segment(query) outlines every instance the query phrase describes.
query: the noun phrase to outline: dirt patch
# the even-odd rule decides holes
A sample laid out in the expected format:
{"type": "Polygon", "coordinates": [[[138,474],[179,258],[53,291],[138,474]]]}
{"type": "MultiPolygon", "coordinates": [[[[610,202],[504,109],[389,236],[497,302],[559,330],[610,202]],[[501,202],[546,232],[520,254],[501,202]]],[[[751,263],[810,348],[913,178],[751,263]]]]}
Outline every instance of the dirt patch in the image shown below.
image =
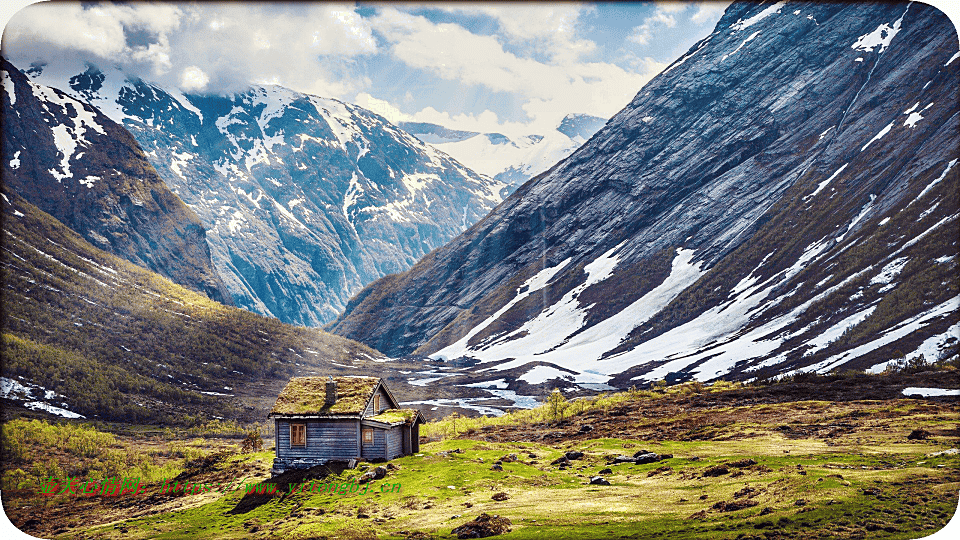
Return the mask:
{"type": "Polygon", "coordinates": [[[451,532],[461,539],[478,538],[484,538],[498,535],[510,532],[512,523],[509,519],[497,515],[491,516],[485,513],[483,513],[474,520],[454,528],[451,532]]]}

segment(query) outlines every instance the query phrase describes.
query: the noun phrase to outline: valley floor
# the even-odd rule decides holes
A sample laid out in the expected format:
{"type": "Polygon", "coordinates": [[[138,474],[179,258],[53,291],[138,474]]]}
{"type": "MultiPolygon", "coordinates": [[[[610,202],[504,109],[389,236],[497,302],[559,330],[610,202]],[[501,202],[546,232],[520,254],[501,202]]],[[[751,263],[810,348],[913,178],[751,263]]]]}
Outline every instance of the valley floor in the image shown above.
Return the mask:
{"type": "Polygon", "coordinates": [[[416,538],[456,538],[452,530],[484,513],[509,519],[511,530],[501,538],[755,538],[919,538],[939,530],[954,516],[960,486],[960,414],[955,397],[913,399],[902,395],[903,386],[956,386],[955,371],[911,375],[840,377],[757,386],[722,383],[709,387],[693,384],[566,402],[562,417],[550,405],[498,419],[452,418],[425,425],[422,453],[389,462],[385,479],[348,491],[361,473],[378,465],[363,463],[357,469],[318,471],[270,480],[271,452],[217,452],[189,462],[178,481],[235,487],[192,494],[161,494],[162,482],[147,483],[145,493],[115,497],[43,497],[30,492],[3,493],[6,513],[27,532],[47,538],[416,538]],[[617,456],[632,456],[643,450],[658,454],[652,463],[612,463],[617,456]],[[245,495],[248,486],[261,482],[278,483],[276,495],[245,495]],[[591,485],[591,477],[603,477],[610,485],[591,485]],[[343,493],[320,492],[334,483],[343,493]],[[569,452],[573,459],[553,463],[569,452]]]}

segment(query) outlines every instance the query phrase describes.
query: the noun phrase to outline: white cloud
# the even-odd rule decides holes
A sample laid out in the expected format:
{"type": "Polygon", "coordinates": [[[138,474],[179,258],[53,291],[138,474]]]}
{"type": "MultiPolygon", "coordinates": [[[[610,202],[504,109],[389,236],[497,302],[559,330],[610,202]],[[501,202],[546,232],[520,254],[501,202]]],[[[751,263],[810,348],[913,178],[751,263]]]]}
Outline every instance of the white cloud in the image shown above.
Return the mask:
{"type": "Polygon", "coordinates": [[[596,43],[579,37],[582,16],[594,10],[593,6],[571,3],[507,3],[459,3],[437,6],[446,11],[473,14],[481,14],[495,19],[499,27],[501,36],[510,43],[524,45],[554,61],[573,61],[596,50],[596,43]]]}
{"type": "Polygon", "coordinates": [[[675,27],[677,23],[676,19],[672,14],[686,8],[686,5],[671,3],[658,3],[657,8],[652,15],[645,18],[642,24],[634,28],[632,34],[626,39],[644,46],[649,43],[658,27],[664,27],[671,28],[675,27]]]}
{"type": "Polygon", "coordinates": [[[180,88],[186,91],[193,92],[199,92],[204,90],[209,82],[209,77],[199,68],[195,66],[189,66],[182,71],[180,75],[180,88]]]}
{"type": "Polygon", "coordinates": [[[702,25],[706,23],[715,22],[729,5],[732,1],[714,1],[704,2],[697,4],[697,11],[689,19],[697,25],[702,25]]]}
{"type": "Polygon", "coordinates": [[[415,121],[433,122],[460,129],[476,131],[498,131],[509,135],[536,133],[555,128],[565,115],[576,112],[609,117],[625,106],[642,86],[666,65],[651,60],[639,62],[643,71],[631,71],[611,63],[574,61],[571,57],[555,58],[545,61],[520,56],[505,49],[496,35],[477,35],[457,24],[432,22],[426,18],[385,6],[371,22],[375,30],[385,38],[394,57],[408,66],[428,72],[440,78],[468,85],[482,86],[493,91],[513,94],[530,120],[523,123],[501,123],[493,112],[485,111],[477,115],[457,115],[452,117],[428,107],[410,115],[415,121]]]}
{"type": "Polygon", "coordinates": [[[206,75],[206,90],[213,92],[236,91],[253,81],[271,81],[303,91],[337,97],[352,95],[369,83],[369,79],[350,60],[376,51],[376,43],[368,23],[354,11],[354,6],[322,3],[290,4],[268,3],[215,3],[173,4],[164,3],[90,4],[51,2],[31,6],[19,12],[10,23],[4,38],[4,49],[37,56],[31,60],[52,61],[79,54],[89,60],[118,65],[162,84],[183,85],[184,90],[197,89],[200,79],[185,75],[191,67],[206,75]]]}
{"type": "Polygon", "coordinates": [[[9,22],[4,35],[4,47],[28,46],[50,49],[67,49],[91,54],[103,59],[121,61],[130,59],[150,66],[155,73],[162,74],[170,69],[170,55],[169,34],[180,27],[184,14],[180,7],[170,4],[147,4],[143,3],[121,4],[98,4],[87,6],[71,3],[49,2],[32,5],[18,12],[9,22]],[[128,42],[128,33],[140,32],[153,37],[154,42],[145,44],[128,42]]]}

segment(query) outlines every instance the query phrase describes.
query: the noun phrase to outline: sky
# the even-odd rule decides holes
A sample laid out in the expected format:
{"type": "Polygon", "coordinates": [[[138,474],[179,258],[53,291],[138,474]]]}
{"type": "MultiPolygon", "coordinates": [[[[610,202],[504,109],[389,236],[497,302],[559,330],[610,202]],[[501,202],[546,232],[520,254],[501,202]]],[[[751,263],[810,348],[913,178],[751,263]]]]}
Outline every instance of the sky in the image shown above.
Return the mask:
{"type": "Polygon", "coordinates": [[[190,93],[227,93],[242,90],[249,84],[277,84],[306,93],[336,98],[371,109],[392,121],[432,122],[456,129],[522,135],[554,129],[566,114],[583,113],[608,118],[628,103],[643,85],[713,29],[729,2],[547,3],[361,3],[357,4],[250,2],[246,3],[178,2],[83,3],[62,1],[34,4],[13,14],[3,33],[2,54],[22,70],[37,62],[47,62],[46,69],[76,72],[86,61],[101,67],[120,66],[129,74],[190,93]]]}

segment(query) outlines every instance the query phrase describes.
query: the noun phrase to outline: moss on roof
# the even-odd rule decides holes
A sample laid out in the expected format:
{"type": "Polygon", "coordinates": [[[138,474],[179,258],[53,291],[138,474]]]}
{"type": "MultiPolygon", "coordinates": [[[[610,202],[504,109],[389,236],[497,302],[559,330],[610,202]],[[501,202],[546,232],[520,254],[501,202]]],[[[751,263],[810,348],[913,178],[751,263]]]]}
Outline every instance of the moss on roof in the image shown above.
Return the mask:
{"type": "Polygon", "coordinates": [[[333,377],[337,384],[337,401],[331,406],[325,406],[327,377],[293,377],[279,395],[270,415],[337,415],[362,413],[380,379],[376,377],[333,377]]]}
{"type": "Polygon", "coordinates": [[[388,409],[377,415],[365,419],[391,424],[400,422],[407,423],[412,423],[419,413],[419,411],[415,409],[388,409]]]}

